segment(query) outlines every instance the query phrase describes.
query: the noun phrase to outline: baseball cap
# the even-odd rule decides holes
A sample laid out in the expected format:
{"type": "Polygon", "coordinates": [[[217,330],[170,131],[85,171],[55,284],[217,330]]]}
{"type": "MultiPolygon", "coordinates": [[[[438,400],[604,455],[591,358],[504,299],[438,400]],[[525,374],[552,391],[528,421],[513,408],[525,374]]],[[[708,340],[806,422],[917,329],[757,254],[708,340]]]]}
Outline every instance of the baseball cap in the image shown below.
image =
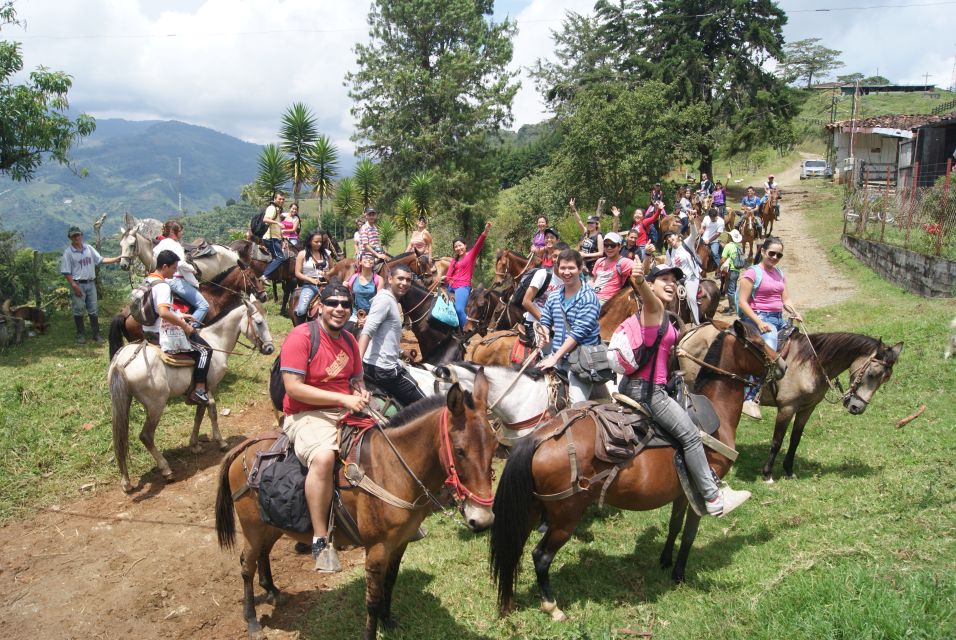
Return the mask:
{"type": "Polygon", "coordinates": [[[623,243],[623,240],[619,233],[613,231],[608,233],[604,237],[604,242],[611,242],[620,245],[623,243]]]}
{"type": "Polygon", "coordinates": [[[340,296],[346,298],[351,302],[353,299],[351,292],[346,286],[340,283],[334,282],[327,285],[321,290],[320,299],[323,303],[334,297],[340,296]]]}
{"type": "Polygon", "coordinates": [[[83,231],[78,227],[74,225],[70,227],[68,233],[68,237],[72,237],[75,235],[82,235],[83,231]]]}
{"type": "Polygon", "coordinates": [[[598,223],[600,220],[599,216],[595,215],[593,215],[588,217],[587,222],[590,223],[598,223]]]}
{"type": "Polygon", "coordinates": [[[683,271],[680,268],[676,267],[655,264],[644,277],[648,281],[652,281],[659,277],[668,273],[674,274],[675,279],[679,280],[683,279],[684,275],[683,271]]]}

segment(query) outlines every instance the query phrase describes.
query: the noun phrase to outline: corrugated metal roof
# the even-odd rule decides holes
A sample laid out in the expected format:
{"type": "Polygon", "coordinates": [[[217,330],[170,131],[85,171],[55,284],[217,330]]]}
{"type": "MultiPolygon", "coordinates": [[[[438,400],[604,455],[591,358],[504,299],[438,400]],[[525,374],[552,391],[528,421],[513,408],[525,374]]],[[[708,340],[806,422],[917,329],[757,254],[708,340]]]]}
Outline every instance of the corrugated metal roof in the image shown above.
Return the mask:
{"type": "MultiPolygon", "coordinates": [[[[894,114],[870,117],[857,120],[855,125],[857,129],[883,128],[888,129],[914,129],[924,125],[956,118],[956,110],[948,113],[935,115],[925,114],[894,114]]],[[[854,125],[854,120],[837,121],[826,125],[827,129],[848,129],[854,125]]]]}

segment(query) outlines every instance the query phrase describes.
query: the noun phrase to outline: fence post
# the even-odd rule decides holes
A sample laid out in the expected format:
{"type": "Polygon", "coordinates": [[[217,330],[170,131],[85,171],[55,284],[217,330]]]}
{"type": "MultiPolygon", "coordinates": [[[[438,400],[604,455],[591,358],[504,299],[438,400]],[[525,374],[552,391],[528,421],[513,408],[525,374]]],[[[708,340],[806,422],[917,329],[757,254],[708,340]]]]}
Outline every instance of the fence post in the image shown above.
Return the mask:
{"type": "Polygon", "coordinates": [[[944,183],[942,203],[942,209],[940,219],[939,227],[936,240],[935,255],[938,257],[941,253],[941,245],[945,227],[948,220],[948,195],[953,158],[951,157],[947,159],[946,170],[946,175],[944,183]]]}
{"type": "Polygon", "coordinates": [[[888,167],[886,171],[886,176],[884,185],[883,204],[882,208],[883,212],[881,223],[880,238],[880,243],[883,243],[884,239],[885,226],[888,213],[887,206],[888,208],[889,179],[890,181],[890,168],[888,167]]]}
{"type": "Polygon", "coordinates": [[[914,162],[914,167],[912,176],[913,178],[911,187],[909,207],[909,211],[907,219],[907,225],[904,243],[904,248],[908,248],[910,233],[915,206],[915,197],[918,183],[919,167],[919,161],[914,162]]]}
{"type": "Polygon", "coordinates": [[[35,306],[39,308],[41,305],[41,255],[39,251],[34,250],[33,255],[33,265],[34,287],[34,296],[35,306]]]}
{"type": "Polygon", "coordinates": [[[868,174],[864,172],[863,179],[863,198],[862,209],[863,209],[860,220],[860,237],[864,239],[866,238],[866,227],[869,214],[868,185],[868,174]]]}

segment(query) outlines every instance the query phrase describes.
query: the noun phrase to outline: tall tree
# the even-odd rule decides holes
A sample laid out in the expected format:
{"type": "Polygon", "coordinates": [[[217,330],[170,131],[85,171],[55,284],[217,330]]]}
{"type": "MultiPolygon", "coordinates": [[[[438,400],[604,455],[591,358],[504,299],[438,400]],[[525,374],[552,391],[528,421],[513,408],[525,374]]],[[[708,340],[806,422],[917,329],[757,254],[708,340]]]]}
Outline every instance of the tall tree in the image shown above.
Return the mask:
{"type": "Polygon", "coordinates": [[[281,140],[280,147],[288,156],[288,170],[293,186],[294,201],[298,201],[302,185],[308,180],[311,166],[308,160],[319,134],[314,116],[308,108],[301,102],[296,102],[291,105],[283,115],[279,135],[281,140]]]}
{"type": "Polygon", "coordinates": [[[415,174],[412,178],[409,185],[409,194],[412,200],[414,207],[414,213],[416,218],[422,216],[428,217],[431,213],[431,207],[434,194],[434,190],[435,178],[433,173],[427,171],[423,171],[415,174]]]}
{"type": "Polygon", "coordinates": [[[325,134],[318,136],[314,145],[307,156],[307,160],[311,167],[310,182],[313,188],[313,194],[319,197],[319,210],[318,217],[321,219],[325,199],[331,197],[334,193],[335,187],[334,180],[338,172],[338,150],[325,134]]]}
{"type": "Polygon", "coordinates": [[[278,191],[283,190],[290,180],[289,166],[287,158],[280,147],[274,144],[269,144],[264,146],[257,160],[259,170],[257,175],[256,186],[260,193],[268,193],[269,199],[278,191]]]}
{"type": "Polygon", "coordinates": [[[372,206],[380,194],[381,186],[381,172],[379,166],[367,158],[363,158],[356,165],[354,176],[354,182],[360,196],[363,207],[367,208],[372,206]]]}
{"type": "Polygon", "coordinates": [[[416,203],[413,197],[408,194],[404,194],[396,200],[394,211],[394,221],[398,228],[404,232],[406,244],[408,243],[410,234],[413,228],[415,228],[417,219],[416,210],[416,203]]]}
{"type": "Polygon", "coordinates": [[[335,191],[334,205],[336,213],[344,227],[350,227],[354,222],[362,209],[361,197],[354,180],[350,176],[340,180],[337,185],[335,191]]]}
{"type": "MultiPolygon", "coordinates": [[[[72,85],[71,77],[63,72],[53,71],[41,66],[30,73],[26,82],[17,85],[13,80],[23,68],[23,59],[19,42],[1,41],[0,46],[0,172],[18,181],[29,181],[47,156],[64,165],[70,165],[69,150],[83,137],[90,135],[95,129],[95,119],[82,113],[74,121],[67,116],[69,105],[67,95],[72,85]]],[[[0,2],[0,26],[20,24],[12,0],[0,2]]]]}
{"type": "Polygon", "coordinates": [[[462,232],[472,231],[475,206],[495,192],[494,173],[488,169],[490,158],[489,137],[511,121],[511,104],[518,85],[512,81],[517,72],[507,71],[512,55],[513,21],[493,21],[493,0],[374,0],[368,17],[370,42],[356,46],[358,70],[346,76],[354,103],[352,111],[358,122],[355,138],[361,151],[380,160],[385,184],[384,202],[388,204],[404,191],[412,174],[428,168],[436,171],[436,192],[439,208],[453,218],[462,232]]]}
{"type": "Polygon", "coordinates": [[[806,88],[810,88],[815,76],[819,80],[835,70],[845,65],[838,59],[842,52],[822,46],[820,38],[810,38],[786,44],[783,49],[783,56],[777,69],[777,74],[787,82],[794,82],[802,79],[806,79],[806,88]]]}

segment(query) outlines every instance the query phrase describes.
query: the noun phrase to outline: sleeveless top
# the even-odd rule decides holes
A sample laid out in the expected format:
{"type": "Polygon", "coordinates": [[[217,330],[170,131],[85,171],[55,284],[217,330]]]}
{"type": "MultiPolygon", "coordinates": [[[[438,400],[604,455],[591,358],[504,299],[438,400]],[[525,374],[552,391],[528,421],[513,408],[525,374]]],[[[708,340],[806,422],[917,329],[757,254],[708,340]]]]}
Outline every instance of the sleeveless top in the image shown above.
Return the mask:
{"type": "MultiPolygon", "coordinates": [[[[646,381],[650,381],[650,371],[652,365],[656,359],[656,366],[654,372],[653,384],[666,384],[668,377],[668,360],[672,349],[677,340],[677,331],[665,316],[662,320],[669,325],[662,338],[655,357],[635,373],[633,377],[646,381]]],[[[642,327],[644,344],[650,346],[657,339],[657,335],[660,325],[642,327]]]]}
{"type": "Polygon", "coordinates": [[[319,278],[322,272],[328,269],[328,261],[323,254],[320,259],[316,259],[312,254],[306,253],[306,254],[303,260],[301,271],[304,276],[311,278],[319,278]]]}
{"type": "MultiPolygon", "coordinates": [[[[598,238],[601,234],[597,233],[592,236],[585,235],[582,240],[580,246],[580,253],[592,253],[597,250],[598,242],[598,238]]],[[[589,270],[591,270],[598,258],[594,257],[595,258],[586,258],[585,263],[589,270]]]]}
{"type": "Polygon", "coordinates": [[[427,245],[426,245],[424,233],[417,230],[411,234],[410,243],[413,249],[414,249],[421,253],[426,251],[427,245]]]}
{"type": "Polygon", "coordinates": [[[365,284],[361,282],[360,274],[355,274],[349,281],[349,287],[353,294],[355,311],[363,310],[368,312],[370,308],[372,299],[375,295],[377,291],[376,283],[378,282],[379,275],[373,274],[372,280],[365,284]]]}

